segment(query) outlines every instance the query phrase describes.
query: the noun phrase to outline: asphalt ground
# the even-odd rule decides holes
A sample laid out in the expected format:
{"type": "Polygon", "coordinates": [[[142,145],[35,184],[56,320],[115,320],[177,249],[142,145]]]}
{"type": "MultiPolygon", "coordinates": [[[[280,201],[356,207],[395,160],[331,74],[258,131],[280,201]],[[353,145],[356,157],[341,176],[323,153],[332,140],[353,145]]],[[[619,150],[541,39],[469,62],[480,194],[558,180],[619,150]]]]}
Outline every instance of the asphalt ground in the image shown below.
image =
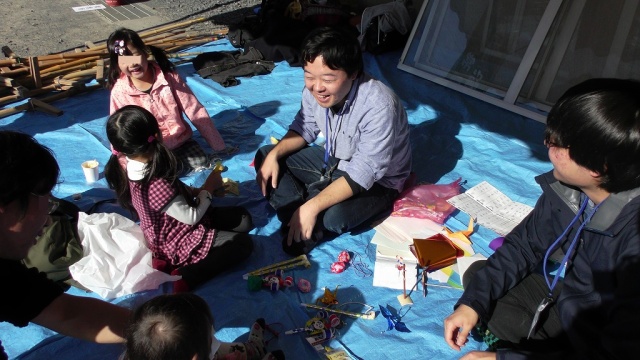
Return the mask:
{"type": "Polygon", "coordinates": [[[255,6],[261,4],[259,0],[121,0],[121,6],[110,7],[105,0],[48,0],[20,1],[0,0],[0,46],[7,46],[16,55],[23,57],[44,55],[72,50],[85,47],[86,42],[97,43],[105,40],[111,32],[120,27],[126,27],[137,31],[155,28],[164,25],[203,17],[207,20],[194,25],[191,28],[198,31],[212,31],[237,23],[255,6]]]}

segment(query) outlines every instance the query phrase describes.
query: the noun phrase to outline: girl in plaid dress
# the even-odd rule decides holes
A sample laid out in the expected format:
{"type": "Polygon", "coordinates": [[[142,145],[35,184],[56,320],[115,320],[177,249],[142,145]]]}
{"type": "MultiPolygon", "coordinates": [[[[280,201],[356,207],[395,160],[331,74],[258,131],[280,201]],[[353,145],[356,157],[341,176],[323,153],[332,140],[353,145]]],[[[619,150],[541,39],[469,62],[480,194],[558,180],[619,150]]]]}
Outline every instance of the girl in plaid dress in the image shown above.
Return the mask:
{"type": "Polygon", "coordinates": [[[105,168],[105,177],[110,187],[116,191],[120,203],[137,214],[148,246],[153,253],[154,267],[183,278],[174,284],[174,292],[188,291],[226,269],[248,257],[253,249],[252,238],[246,233],[253,228],[251,215],[243,207],[211,207],[212,195],[222,188],[222,180],[219,172],[212,172],[200,188],[191,188],[179,180],[178,162],[175,156],[163,143],[162,134],[155,118],[150,112],[139,106],[129,105],[118,110],[108,118],[106,129],[112,148],[112,154],[105,168]],[[118,156],[126,158],[126,170],[120,163],[118,156]]]}
{"type": "Polygon", "coordinates": [[[236,151],[238,147],[227,147],[206,110],[189,87],[175,70],[175,67],[162,49],[146,45],[135,31],[123,28],[112,33],[107,42],[111,66],[108,75],[107,85],[110,90],[110,114],[127,105],[138,105],[150,111],[157,119],[166,147],[173,151],[181,166],[181,175],[191,171],[210,167],[212,161],[202,148],[192,137],[192,129],[183,117],[183,112],[217,155],[228,155],[236,151]]]}

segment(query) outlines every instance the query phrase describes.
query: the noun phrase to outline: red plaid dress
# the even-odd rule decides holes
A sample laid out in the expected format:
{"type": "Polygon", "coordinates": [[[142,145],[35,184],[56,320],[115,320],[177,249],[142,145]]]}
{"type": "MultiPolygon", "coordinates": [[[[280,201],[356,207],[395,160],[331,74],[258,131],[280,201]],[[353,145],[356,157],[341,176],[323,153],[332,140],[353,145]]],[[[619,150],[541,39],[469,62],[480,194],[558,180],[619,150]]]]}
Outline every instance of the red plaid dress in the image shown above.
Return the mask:
{"type": "Polygon", "coordinates": [[[162,212],[163,208],[179,194],[177,189],[164,179],[155,178],[146,184],[129,181],[133,205],[137,212],[140,219],[140,224],[149,248],[155,258],[167,261],[174,266],[179,267],[196,263],[207,255],[215,238],[215,229],[208,225],[208,217],[206,213],[201,220],[193,226],[181,222],[162,212]]]}

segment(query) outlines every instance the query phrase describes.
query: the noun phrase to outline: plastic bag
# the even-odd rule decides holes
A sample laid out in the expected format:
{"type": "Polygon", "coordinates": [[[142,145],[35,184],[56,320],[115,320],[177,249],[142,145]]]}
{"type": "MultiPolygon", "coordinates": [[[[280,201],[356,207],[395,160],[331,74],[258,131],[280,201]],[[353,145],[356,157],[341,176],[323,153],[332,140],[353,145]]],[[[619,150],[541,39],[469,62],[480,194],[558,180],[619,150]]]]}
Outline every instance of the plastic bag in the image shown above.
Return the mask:
{"type": "Polygon", "coordinates": [[[461,177],[450,184],[426,184],[414,186],[402,192],[399,197],[394,203],[393,210],[391,216],[404,217],[412,217],[416,218],[429,219],[443,225],[447,218],[455,209],[455,208],[445,200],[460,194],[460,187],[461,177]]]}
{"type": "Polygon", "coordinates": [[[82,285],[106,299],[114,298],[144,290],[156,289],[163,282],[179,280],[180,276],[172,276],[152,268],[151,262],[152,256],[146,245],[142,231],[137,224],[123,216],[115,213],[98,213],[89,215],[80,211],[78,221],[78,232],[84,251],[84,257],[69,267],[72,277],[82,285]]]}

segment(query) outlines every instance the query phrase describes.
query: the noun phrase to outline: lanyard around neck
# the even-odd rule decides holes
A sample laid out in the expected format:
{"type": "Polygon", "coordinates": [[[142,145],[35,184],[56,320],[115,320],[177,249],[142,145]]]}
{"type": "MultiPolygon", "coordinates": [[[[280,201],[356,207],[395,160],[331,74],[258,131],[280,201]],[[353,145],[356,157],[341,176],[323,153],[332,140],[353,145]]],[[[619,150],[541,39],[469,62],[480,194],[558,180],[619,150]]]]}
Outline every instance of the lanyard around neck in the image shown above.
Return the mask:
{"type": "Polygon", "coordinates": [[[553,250],[565,237],[568,232],[584,212],[588,203],[589,199],[585,197],[576,215],[564,231],[552,244],[548,249],[545,255],[543,263],[543,270],[545,281],[549,289],[549,298],[552,298],[553,289],[554,289],[560,277],[566,266],[568,260],[576,245],[577,241],[580,236],[583,229],[593,216],[599,207],[604,201],[595,206],[591,212],[587,216],[578,229],[566,253],[563,258],[559,268],[554,276],[552,283],[549,283],[549,280],[546,269],[546,265],[549,257],[553,250]]]}
{"type": "Polygon", "coordinates": [[[337,115],[338,119],[336,123],[334,134],[331,134],[329,124],[330,123],[329,108],[326,109],[326,113],[325,131],[326,141],[324,158],[323,171],[328,167],[329,158],[332,154],[331,155],[331,151],[337,138],[337,130],[341,122],[342,118],[344,112],[346,107],[346,102],[345,104],[337,115]]]}
{"type": "Polygon", "coordinates": [[[338,130],[341,125],[343,115],[347,108],[350,107],[353,101],[358,83],[357,78],[353,83],[347,98],[345,102],[340,110],[337,114],[338,119],[337,119],[333,134],[331,134],[329,125],[330,121],[330,117],[329,114],[330,108],[325,108],[325,136],[326,140],[325,145],[325,152],[324,157],[323,172],[328,167],[329,157],[333,155],[331,153],[332,147],[335,152],[335,144],[337,140],[338,134],[338,130]]]}

